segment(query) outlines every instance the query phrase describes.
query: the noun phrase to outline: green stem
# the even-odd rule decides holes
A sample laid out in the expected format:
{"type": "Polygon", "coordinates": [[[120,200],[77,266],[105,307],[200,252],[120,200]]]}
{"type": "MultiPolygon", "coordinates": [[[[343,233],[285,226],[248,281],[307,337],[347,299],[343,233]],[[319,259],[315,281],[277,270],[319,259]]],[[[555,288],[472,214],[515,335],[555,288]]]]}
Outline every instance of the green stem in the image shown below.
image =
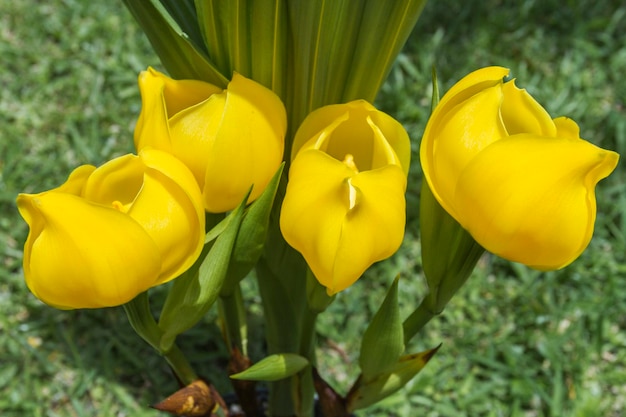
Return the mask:
{"type": "Polygon", "coordinates": [[[199,378],[193,369],[181,350],[174,344],[168,352],[162,354],[182,384],[186,386],[199,378]]]}
{"type": "Polygon", "coordinates": [[[404,339],[405,343],[409,342],[435,315],[430,308],[430,303],[427,295],[422,301],[418,307],[403,323],[404,339]]]}
{"type": "MultiPolygon", "coordinates": [[[[262,259],[257,266],[257,275],[264,313],[268,354],[283,353],[296,353],[314,362],[313,347],[316,315],[308,310],[306,298],[305,287],[306,268],[284,269],[281,274],[276,274],[262,259]]],[[[278,417],[294,416],[303,417],[312,417],[314,389],[311,368],[307,366],[305,370],[292,377],[272,383],[270,387],[269,410],[271,416],[278,417]]]]}
{"type": "Polygon", "coordinates": [[[169,351],[163,352],[160,348],[160,341],[163,334],[151,312],[149,302],[148,293],[146,292],[140,294],[132,300],[123,306],[129,321],[136,333],[162,355],[167,361],[181,382],[186,386],[198,378],[196,374],[180,349],[174,344],[169,351]]]}
{"type": "Polygon", "coordinates": [[[219,301],[219,313],[221,317],[223,328],[223,336],[229,352],[235,347],[245,356],[247,356],[247,332],[245,318],[245,312],[243,306],[243,300],[240,285],[236,285],[232,294],[228,296],[220,296],[219,301]]]}

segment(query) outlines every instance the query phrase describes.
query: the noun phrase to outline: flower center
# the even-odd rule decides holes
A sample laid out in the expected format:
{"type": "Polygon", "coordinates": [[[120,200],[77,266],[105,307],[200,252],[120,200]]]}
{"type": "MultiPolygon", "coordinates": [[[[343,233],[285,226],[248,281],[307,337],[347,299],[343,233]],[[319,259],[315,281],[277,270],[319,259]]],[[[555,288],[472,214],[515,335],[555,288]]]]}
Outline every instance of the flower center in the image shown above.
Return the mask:
{"type": "Polygon", "coordinates": [[[127,213],[130,206],[130,204],[126,205],[125,205],[118,200],[116,200],[111,203],[112,208],[123,213],[127,213]]]}
{"type": "Polygon", "coordinates": [[[349,154],[346,154],[343,161],[342,162],[349,168],[354,171],[355,175],[359,173],[358,169],[354,160],[354,156],[353,155],[348,153],[349,154]]]}

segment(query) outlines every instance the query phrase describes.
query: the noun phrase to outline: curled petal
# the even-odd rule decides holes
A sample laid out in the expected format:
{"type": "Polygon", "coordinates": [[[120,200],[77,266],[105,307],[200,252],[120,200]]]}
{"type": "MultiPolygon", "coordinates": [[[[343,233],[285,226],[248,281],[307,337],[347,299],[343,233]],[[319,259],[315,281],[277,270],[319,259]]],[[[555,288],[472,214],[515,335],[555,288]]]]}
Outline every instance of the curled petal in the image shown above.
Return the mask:
{"type": "Polygon", "coordinates": [[[456,211],[450,202],[456,188],[458,179],[465,168],[477,154],[494,142],[506,137],[507,133],[499,113],[502,96],[501,86],[495,86],[486,89],[468,98],[463,104],[450,108],[448,113],[441,115],[437,132],[429,131],[429,135],[436,135],[436,141],[430,136],[424,138],[430,142],[422,145],[422,159],[425,172],[428,172],[428,178],[437,185],[431,185],[431,189],[442,205],[456,219],[456,211]]]}
{"type": "Polygon", "coordinates": [[[108,162],[93,172],[85,189],[85,198],[122,211],[137,221],[154,240],[162,257],[162,270],[156,282],[161,283],[176,277],[192,265],[202,248],[204,228],[204,212],[200,191],[194,177],[183,163],[168,153],[152,149],[145,149],[138,156],[126,155],[108,162]]]}
{"type": "Polygon", "coordinates": [[[603,150],[581,139],[545,138],[523,133],[495,143],[476,156],[460,176],[454,202],[456,207],[464,207],[462,211],[458,209],[460,223],[464,225],[476,240],[488,250],[505,258],[543,270],[560,268],[572,262],[587,246],[592,236],[596,212],[594,188],[598,181],[610,174],[616,166],[618,157],[616,153],[603,150]]]}
{"type": "Polygon", "coordinates": [[[226,102],[226,92],[215,94],[205,101],[181,111],[169,121],[171,135],[174,140],[172,144],[172,153],[189,167],[196,179],[201,189],[204,187],[208,160],[213,151],[218,131],[223,123],[223,112],[226,102]]]}
{"type": "Polygon", "coordinates": [[[156,284],[160,284],[177,277],[191,266],[199,256],[203,247],[205,218],[201,192],[192,174],[182,162],[166,153],[155,150],[144,150],[139,156],[146,167],[143,186],[128,213],[134,219],[143,226],[159,248],[161,255],[162,269],[156,284]]]}
{"type": "Polygon", "coordinates": [[[351,153],[368,170],[372,165],[372,159],[376,152],[371,146],[373,132],[372,127],[375,126],[378,134],[382,135],[397,157],[400,165],[407,175],[410,163],[410,141],[406,132],[402,125],[386,113],[379,111],[365,100],[356,100],[348,103],[325,106],[310,113],[299,128],[294,139],[292,150],[292,158],[310,142],[311,138],[319,137],[322,132],[327,136],[333,130],[333,138],[331,147],[323,150],[341,160],[346,153],[351,153]]]}
{"type": "MultiPolygon", "coordinates": [[[[454,217],[454,209],[450,203],[450,197],[455,187],[456,175],[460,170],[459,165],[466,165],[468,158],[462,154],[467,145],[456,139],[456,132],[451,132],[454,136],[450,138],[444,137],[441,133],[450,117],[448,113],[453,109],[483,90],[492,90],[491,104],[488,99],[486,104],[493,105],[500,102],[501,98],[497,96],[498,91],[497,87],[502,83],[503,77],[510,73],[508,69],[501,67],[486,67],[470,73],[458,82],[443,96],[430,117],[426,127],[420,147],[420,159],[423,172],[433,194],[445,210],[454,217]],[[451,151],[451,155],[447,155],[442,149],[451,151]],[[441,145],[440,141],[451,141],[447,144],[441,145]],[[456,174],[453,174],[448,170],[452,170],[456,174]],[[460,145],[460,149],[455,148],[460,145]]],[[[501,124],[496,113],[484,117],[491,117],[491,133],[504,130],[504,126],[498,127],[497,124],[501,124]],[[493,130],[496,123],[497,129],[493,130]]],[[[480,113],[473,114],[466,112],[464,116],[470,121],[474,114],[484,114],[486,110],[479,109],[480,113]]],[[[469,138],[469,144],[474,143],[475,139],[469,138]]]]}
{"type": "Polygon", "coordinates": [[[82,195],[84,187],[89,177],[96,168],[95,166],[91,165],[82,165],[74,170],[70,175],[67,181],[59,187],[54,190],[60,192],[71,194],[79,196],[82,195]]]}
{"type": "Polygon", "coordinates": [[[501,113],[508,135],[512,135],[521,133],[525,133],[548,137],[554,137],[556,134],[556,128],[550,116],[544,108],[524,89],[520,89],[516,87],[513,79],[502,86],[504,98],[502,102],[501,113]]]}
{"type": "Polygon", "coordinates": [[[19,195],[17,201],[20,212],[30,227],[24,253],[24,273],[27,284],[33,293],[44,302],[58,308],[93,308],[119,305],[127,302],[153,285],[161,267],[159,253],[152,239],[137,222],[117,210],[92,203],[73,195],[62,193],[48,192],[37,195],[19,195]]]}
{"type": "Polygon", "coordinates": [[[195,105],[222,91],[220,88],[208,83],[196,80],[174,80],[150,67],[147,71],[142,71],[139,76],[138,81],[142,99],[142,109],[135,130],[135,146],[138,151],[148,146],[171,152],[171,138],[169,133],[168,120],[184,109],[195,105]]]}

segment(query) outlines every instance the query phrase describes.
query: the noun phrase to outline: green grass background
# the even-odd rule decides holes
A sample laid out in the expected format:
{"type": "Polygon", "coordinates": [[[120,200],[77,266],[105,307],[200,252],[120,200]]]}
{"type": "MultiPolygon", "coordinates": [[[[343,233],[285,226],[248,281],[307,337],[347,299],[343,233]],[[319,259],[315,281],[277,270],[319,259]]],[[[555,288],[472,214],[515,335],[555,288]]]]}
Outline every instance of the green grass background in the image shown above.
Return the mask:
{"type": "MultiPolygon", "coordinates": [[[[112,157],[132,151],[132,131],[141,105],[135,77],[149,65],[161,65],[144,37],[120,1],[88,0],[0,1],[0,416],[161,416],[147,407],[177,388],[164,361],[133,333],[121,308],[59,312],[40,303],[26,290],[21,271],[22,248],[27,232],[14,204],[17,192],[37,192],[60,185],[75,166],[85,163],[100,164],[112,157]]],[[[601,182],[597,191],[599,211],[594,238],[586,253],[562,271],[542,273],[489,256],[482,258],[474,274],[446,309],[410,344],[411,352],[444,344],[427,368],[403,390],[358,416],[626,416],[626,181],[622,164],[610,178],[601,182]]],[[[429,111],[431,67],[436,64],[442,91],[472,69],[495,64],[509,67],[519,86],[527,88],[553,116],[568,115],[580,123],[582,137],[626,156],[626,5],[617,0],[541,1],[486,0],[479,2],[431,0],[378,98],[378,105],[401,121],[411,134],[415,153],[429,111]]],[[[420,170],[415,156],[408,194],[409,214],[405,244],[391,260],[375,266],[363,279],[343,293],[319,321],[319,353],[321,372],[343,393],[355,377],[359,338],[395,274],[401,272],[401,309],[407,316],[425,293],[420,267],[417,210],[420,170]]],[[[224,352],[212,311],[202,324],[181,337],[181,346],[201,374],[211,378],[224,393],[230,389],[220,370],[224,365],[224,352]]],[[[252,281],[246,283],[253,339],[260,339],[259,304],[252,281]]],[[[158,305],[164,291],[153,293],[158,305]]]]}

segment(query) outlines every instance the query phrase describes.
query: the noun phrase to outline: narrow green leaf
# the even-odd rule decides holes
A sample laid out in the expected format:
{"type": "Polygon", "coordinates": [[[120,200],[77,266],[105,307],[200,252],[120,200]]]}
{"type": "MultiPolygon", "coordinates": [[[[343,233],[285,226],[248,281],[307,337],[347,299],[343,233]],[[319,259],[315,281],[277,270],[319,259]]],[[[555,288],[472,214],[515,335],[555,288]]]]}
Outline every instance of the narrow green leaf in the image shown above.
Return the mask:
{"type": "Polygon", "coordinates": [[[206,247],[196,265],[198,269],[194,268],[175,280],[167,296],[159,321],[159,326],[163,332],[160,344],[162,350],[167,352],[172,345],[177,335],[194,326],[204,315],[217,299],[225,278],[234,243],[237,234],[243,217],[243,212],[248,196],[247,194],[240,206],[229,215],[230,219],[226,228],[217,238],[207,251],[206,247]]]}
{"type": "Polygon", "coordinates": [[[345,81],[352,70],[351,66],[352,54],[356,47],[359,24],[364,2],[348,0],[323,0],[319,1],[295,1],[289,3],[289,13],[290,27],[299,29],[292,34],[292,69],[289,73],[289,90],[287,96],[287,106],[290,110],[290,121],[292,128],[296,129],[303,119],[313,110],[324,105],[340,102],[345,81]]]}
{"type": "Polygon", "coordinates": [[[359,361],[363,376],[367,379],[373,376],[386,371],[396,364],[405,347],[404,343],[403,328],[398,305],[398,284],[399,278],[396,278],[393,283],[379,309],[368,326],[363,337],[361,347],[359,361]]]}
{"type": "Polygon", "coordinates": [[[288,28],[287,0],[257,0],[249,2],[250,24],[250,43],[248,47],[250,51],[250,76],[256,81],[271,89],[284,101],[285,99],[287,53],[290,34],[288,28]]]}
{"type": "Polygon", "coordinates": [[[219,222],[210,230],[206,233],[205,238],[205,244],[209,243],[217,238],[229,225],[233,218],[232,216],[227,216],[219,222]]]}
{"type": "Polygon", "coordinates": [[[227,75],[232,73],[232,68],[230,68],[230,62],[227,53],[226,44],[223,39],[223,20],[220,12],[229,2],[216,2],[209,0],[195,0],[195,4],[199,26],[209,58],[220,71],[223,74],[227,75]]]}
{"type": "Polygon", "coordinates": [[[230,375],[231,379],[261,381],[275,381],[289,377],[294,375],[306,367],[309,363],[307,359],[296,354],[290,353],[272,354],[263,359],[244,371],[236,374],[230,375]]]}
{"type": "Polygon", "coordinates": [[[364,10],[358,37],[358,41],[351,66],[353,70],[347,81],[343,96],[343,101],[348,101],[360,98],[373,102],[379,89],[386,78],[398,54],[408,38],[416,23],[427,0],[392,0],[386,1],[368,0],[364,10]]]}
{"type": "Polygon", "coordinates": [[[224,88],[226,87],[228,80],[214,65],[200,46],[194,45],[191,39],[158,0],[123,0],[125,4],[142,28],[169,74],[175,79],[196,79],[205,81],[224,88]]]}
{"type": "Polygon", "coordinates": [[[208,52],[204,44],[200,29],[198,25],[198,20],[194,0],[159,0],[168,13],[181,29],[189,38],[194,45],[204,53],[208,52]]]}
{"type": "Polygon", "coordinates": [[[370,378],[360,377],[348,394],[346,399],[347,403],[347,408],[349,412],[367,407],[389,396],[400,389],[416,375],[421,371],[438,350],[440,346],[423,352],[422,352],[401,357],[393,367],[387,371],[376,375],[370,378]]]}
{"type": "Polygon", "coordinates": [[[230,296],[235,287],[251,270],[255,266],[263,251],[269,227],[269,221],[273,206],[274,201],[284,166],[282,163],[272,179],[263,192],[246,210],[234,245],[227,276],[220,294],[222,296],[230,296]]]}

